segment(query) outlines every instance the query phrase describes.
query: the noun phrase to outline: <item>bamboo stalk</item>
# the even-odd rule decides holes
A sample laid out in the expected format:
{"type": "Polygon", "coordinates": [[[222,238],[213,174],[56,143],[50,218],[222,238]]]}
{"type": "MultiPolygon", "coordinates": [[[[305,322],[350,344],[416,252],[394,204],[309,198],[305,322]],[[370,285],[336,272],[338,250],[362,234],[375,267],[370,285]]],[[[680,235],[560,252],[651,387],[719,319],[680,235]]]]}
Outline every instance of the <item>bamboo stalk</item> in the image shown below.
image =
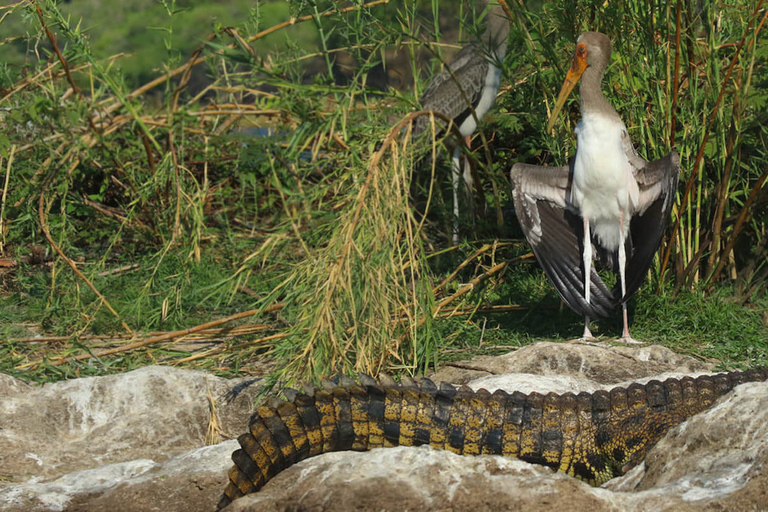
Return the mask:
{"type": "MultiPolygon", "coordinates": [[[[161,85],[190,68],[206,61],[210,55],[205,55],[189,61],[185,64],[174,69],[160,76],[129,93],[126,97],[127,100],[132,100],[161,85]]],[[[292,19],[274,26],[246,39],[249,43],[253,42],[277,31],[296,24],[312,20],[314,19],[314,15],[310,15],[292,19]]],[[[357,5],[334,10],[321,14],[322,18],[338,14],[343,14],[364,8],[370,8],[378,5],[387,4],[390,0],[377,0],[358,6],[357,5]]],[[[110,113],[122,106],[122,102],[117,102],[105,107],[105,112],[110,113]]],[[[238,48],[236,44],[231,44],[226,47],[229,50],[238,48]]],[[[216,56],[222,53],[216,52],[216,56]]]]}
{"type": "Polygon", "coordinates": [[[679,70],[680,48],[681,22],[681,0],[677,0],[676,4],[675,45],[674,76],[674,80],[672,90],[672,98],[669,141],[670,139],[670,148],[674,148],[675,144],[677,113],[677,107],[679,92],[679,70]]]}
{"type": "MultiPolygon", "coordinates": [[[[47,36],[57,57],[61,64],[72,90],[76,95],[81,96],[80,91],[75,82],[72,76],[69,65],[59,49],[56,39],[46,24],[43,13],[37,2],[34,2],[35,9],[41,25],[47,36]]],[[[90,112],[87,112],[86,115],[90,128],[96,135],[100,135],[100,131],[96,126],[90,112]]]]}
{"type": "Polygon", "coordinates": [[[753,187],[749,196],[739,214],[730,237],[717,266],[710,277],[707,281],[711,283],[718,280],[723,269],[728,261],[727,257],[733,249],[740,235],[742,230],[751,216],[752,212],[751,207],[754,203],[763,186],[768,180],[768,168],[760,177],[753,187]]]}
{"type": "MultiPolygon", "coordinates": [[[[696,169],[701,165],[705,149],[709,136],[709,132],[715,120],[726,89],[729,84],[731,75],[739,56],[740,51],[763,4],[763,0],[759,0],[749,19],[748,24],[740,40],[735,49],[734,55],[722,82],[718,96],[705,125],[701,144],[700,145],[688,180],[683,195],[677,218],[672,231],[671,238],[674,238],[680,228],[681,221],[687,210],[688,201],[693,187],[696,174],[696,169]]],[[[671,243],[664,252],[660,269],[659,281],[657,292],[661,291],[660,290],[671,254],[671,243]]],[[[768,15],[768,11],[763,15],[763,20],[768,15]]]]}
{"type": "Polygon", "coordinates": [[[729,189],[731,182],[731,171],[734,163],[732,156],[736,139],[736,126],[739,120],[740,104],[738,93],[736,94],[733,105],[731,123],[726,144],[725,163],[723,174],[716,187],[715,192],[715,203],[716,205],[711,228],[712,239],[709,247],[709,258],[708,256],[705,272],[710,272],[715,266],[715,262],[718,256],[723,257],[724,255],[719,253],[721,242],[722,226],[729,195],[729,189]]]}
{"type": "MultiPolygon", "coordinates": [[[[4,254],[5,238],[5,212],[8,188],[11,171],[13,165],[16,148],[15,143],[11,148],[7,164],[2,195],[0,202],[0,254],[4,254]]],[[[0,156],[0,169],[2,166],[2,159],[0,156]]]]}

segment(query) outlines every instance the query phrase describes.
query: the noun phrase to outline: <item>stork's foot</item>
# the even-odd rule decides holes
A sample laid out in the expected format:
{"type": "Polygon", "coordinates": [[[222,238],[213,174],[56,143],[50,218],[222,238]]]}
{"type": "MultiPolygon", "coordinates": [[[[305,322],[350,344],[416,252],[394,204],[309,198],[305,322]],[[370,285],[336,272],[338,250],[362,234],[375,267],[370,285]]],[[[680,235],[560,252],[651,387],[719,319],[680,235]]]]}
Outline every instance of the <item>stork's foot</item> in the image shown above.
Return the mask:
{"type": "Polygon", "coordinates": [[[567,343],[594,345],[599,341],[597,337],[593,336],[589,330],[585,330],[584,335],[583,333],[582,337],[572,339],[567,341],[567,343]]]}
{"type": "Polygon", "coordinates": [[[568,341],[568,343],[578,343],[592,345],[597,341],[597,338],[593,336],[589,327],[590,323],[590,320],[588,316],[585,316],[585,324],[583,334],[581,338],[573,339],[568,341]]]}
{"type": "Polygon", "coordinates": [[[576,338],[566,341],[566,343],[573,344],[590,346],[597,347],[603,346],[598,338],[593,337],[588,339],[583,337],[581,338],[576,338]]]}
{"type": "Polygon", "coordinates": [[[589,319],[587,318],[585,322],[585,326],[583,334],[581,338],[580,337],[580,341],[595,341],[596,339],[592,334],[590,329],[589,326],[589,319]]]}
{"type": "Polygon", "coordinates": [[[630,336],[624,336],[622,337],[617,339],[617,342],[626,344],[627,345],[636,345],[641,346],[647,344],[644,342],[638,341],[634,339],[630,336]]]}

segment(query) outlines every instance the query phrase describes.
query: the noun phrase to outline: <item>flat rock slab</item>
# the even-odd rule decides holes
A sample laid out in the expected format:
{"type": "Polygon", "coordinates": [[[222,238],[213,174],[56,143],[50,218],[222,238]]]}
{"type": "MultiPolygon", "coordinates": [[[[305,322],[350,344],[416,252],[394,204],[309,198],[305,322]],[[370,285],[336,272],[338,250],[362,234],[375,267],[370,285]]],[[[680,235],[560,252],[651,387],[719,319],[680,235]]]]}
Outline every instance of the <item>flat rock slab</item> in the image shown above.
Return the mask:
{"type": "MultiPolygon", "coordinates": [[[[0,509],[12,511],[72,510],[171,511],[195,512],[213,510],[225,485],[236,441],[204,446],[212,428],[225,440],[243,433],[252,410],[259,384],[217,378],[204,373],[165,367],[149,367],[119,375],[74,380],[35,387],[0,374],[0,509]]],[[[228,510],[288,511],[407,510],[441,511],[506,510],[638,510],[761,510],[767,502],[768,476],[762,468],[768,465],[768,384],[747,384],[736,389],[711,409],[675,429],[650,452],[644,465],[598,489],[543,467],[493,456],[465,457],[427,447],[378,449],[366,453],[340,452],[312,458],[283,471],[260,492],[235,501],[228,510]]],[[[616,347],[606,344],[538,343],[498,358],[484,357],[438,373],[436,378],[479,388],[545,392],[588,391],[651,377],[699,373],[708,369],[703,363],[660,347],[616,347]]]]}
{"type": "Polygon", "coordinates": [[[712,366],[689,356],[678,354],[665,347],[655,345],[633,346],[608,342],[593,343],[576,341],[563,343],[541,342],[526,346],[502,356],[477,356],[469,361],[448,365],[431,376],[433,380],[465,384],[481,377],[521,373],[549,376],[570,376],[589,379],[599,384],[615,384],[626,381],[633,381],[666,373],[691,373],[712,371],[712,366]]]}
{"type": "Polygon", "coordinates": [[[101,466],[68,474],[49,481],[40,481],[34,478],[23,484],[0,488],[0,509],[6,512],[47,511],[67,511],[90,512],[113,511],[162,511],[209,512],[214,510],[223,488],[228,481],[226,473],[231,465],[230,455],[238,446],[236,440],[193,450],[159,463],[149,459],[140,459],[101,466]]]}
{"type": "Polygon", "coordinates": [[[233,438],[245,431],[259,385],[247,386],[248,380],[230,381],[201,372],[158,366],[152,366],[117,375],[76,379],[39,386],[31,386],[6,375],[0,375],[0,474],[4,483],[25,481],[31,478],[49,480],[75,471],[140,459],[150,459],[157,462],[203,446],[210,429],[215,428],[219,438],[233,438]],[[211,411],[211,403],[216,409],[215,420],[211,411]]]}

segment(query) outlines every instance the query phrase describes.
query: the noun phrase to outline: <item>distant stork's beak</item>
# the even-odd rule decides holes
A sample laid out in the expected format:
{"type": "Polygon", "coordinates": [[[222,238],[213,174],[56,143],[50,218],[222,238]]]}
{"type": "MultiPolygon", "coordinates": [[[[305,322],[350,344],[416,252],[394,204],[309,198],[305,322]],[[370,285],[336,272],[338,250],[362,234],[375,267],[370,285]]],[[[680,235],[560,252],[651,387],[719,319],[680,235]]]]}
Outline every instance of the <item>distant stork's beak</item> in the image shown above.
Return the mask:
{"type": "Polygon", "coordinates": [[[569,95],[584,72],[587,67],[587,49],[585,43],[578,43],[576,49],[572,63],[561,89],[547,126],[547,132],[551,131],[559,113],[564,105],[569,95]]]}

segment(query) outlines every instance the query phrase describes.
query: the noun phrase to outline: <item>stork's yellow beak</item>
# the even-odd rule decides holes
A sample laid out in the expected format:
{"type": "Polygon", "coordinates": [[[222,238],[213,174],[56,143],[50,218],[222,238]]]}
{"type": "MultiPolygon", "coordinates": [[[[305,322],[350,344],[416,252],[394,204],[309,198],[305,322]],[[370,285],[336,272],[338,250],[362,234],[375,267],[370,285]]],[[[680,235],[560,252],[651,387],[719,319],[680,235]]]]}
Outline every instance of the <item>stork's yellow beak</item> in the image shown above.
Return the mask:
{"type": "Polygon", "coordinates": [[[578,43],[571,66],[567,74],[548,122],[547,131],[551,131],[558,115],[565,103],[570,93],[588,66],[587,61],[587,49],[585,43],[578,43]]]}

